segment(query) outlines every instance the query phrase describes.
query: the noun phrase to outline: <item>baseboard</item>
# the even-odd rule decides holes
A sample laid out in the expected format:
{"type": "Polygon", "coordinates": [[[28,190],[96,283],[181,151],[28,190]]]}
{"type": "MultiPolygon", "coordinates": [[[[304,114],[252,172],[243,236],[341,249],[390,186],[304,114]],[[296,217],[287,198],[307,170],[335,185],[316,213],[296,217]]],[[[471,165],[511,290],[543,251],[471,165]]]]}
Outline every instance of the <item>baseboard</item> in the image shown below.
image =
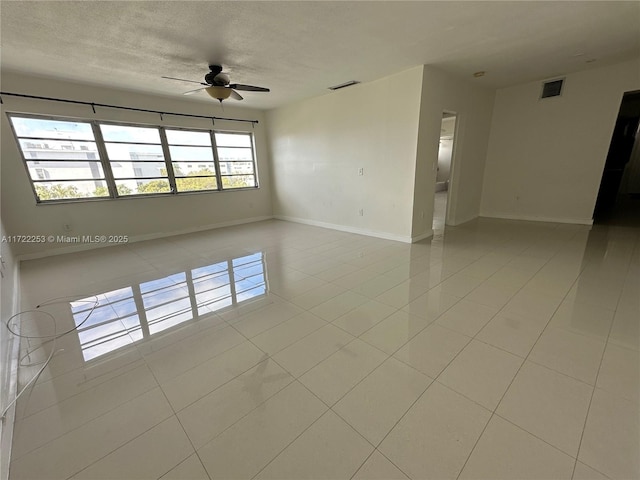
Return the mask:
{"type": "Polygon", "coordinates": [[[473,215],[468,217],[460,219],[453,219],[450,223],[446,223],[446,225],[451,226],[459,226],[474,220],[479,217],[477,216],[479,215],[473,215]]]}
{"type": "Polygon", "coordinates": [[[422,234],[416,236],[412,236],[411,239],[411,243],[415,243],[425,239],[433,236],[434,232],[431,228],[430,230],[422,234]]]}
{"type": "MultiPolygon", "coordinates": [[[[265,216],[253,217],[226,222],[223,222],[178,230],[169,232],[159,232],[148,234],[129,237],[127,244],[131,243],[175,236],[209,230],[251,223],[273,219],[272,215],[265,216]]],[[[106,247],[114,246],[116,244],[73,244],[66,247],[40,252],[31,253],[19,255],[17,258],[21,261],[37,259],[46,257],[66,254],[106,247]]]]}
{"type": "Polygon", "coordinates": [[[487,218],[493,218],[513,220],[529,221],[553,223],[586,225],[590,226],[593,225],[593,219],[578,218],[558,217],[531,216],[525,215],[519,215],[491,212],[484,212],[479,216],[487,218]]]}
{"type": "Polygon", "coordinates": [[[343,225],[300,218],[280,215],[274,215],[275,219],[281,220],[324,228],[367,236],[407,243],[412,243],[413,239],[409,236],[404,236],[392,234],[386,232],[382,232],[364,229],[343,225]]]}

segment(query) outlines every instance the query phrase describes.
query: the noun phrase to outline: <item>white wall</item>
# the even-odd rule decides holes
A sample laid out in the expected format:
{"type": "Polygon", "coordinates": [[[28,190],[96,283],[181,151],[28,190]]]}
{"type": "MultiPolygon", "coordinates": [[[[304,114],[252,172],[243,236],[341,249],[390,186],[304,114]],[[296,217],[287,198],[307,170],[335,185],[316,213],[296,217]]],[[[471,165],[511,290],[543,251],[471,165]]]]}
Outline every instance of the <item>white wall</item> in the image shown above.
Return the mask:
{"type": "MultiPolygon", "coordinates": [[[[171,112],[260,120],[253,130],[251,124],[216,121],[215,128],[233,130],[254,131],[260,188],[255,190],[175,195],[163,197],[122,199],[37,206],[5,112],[18,112],[160,125],[160,115],[100,108],[94,116],[91,107],[4,96],[1,121],[2,217],[9,235],[127,235],[134,238],[164,235],[271,216],[271,185],[263,112],[255,110],[234,108],[229,101],[223,112],[216,102],[202,103],[167,97],[148,95],[2,72],[2,91],[103,103],[171,112]],[[71,223],[73,232],[65,232],[62,227],[71,223]]],[[[68,244],[18,244],[15,250],[15,255],[29,255],[58,252],[68,248],[68,244]]],[[[212,128],[211,120],[164,115],[163,125],[199,128],[212,128]]]]}
{"type": "Polygon", "coordinates": [[[481,212],[483,216],[590,224],[609,145],[623,92],[640,89],[640,61],[636,60],[567,75],[562,96],[540,100],[541,81],[497,90],[484,182],[481,212]]]}
{"type": "MultiPolygon", "coordinates": [[[[18,301],[18,265],[13,255],[11,244],[2,241],[0,245],[0,254],[4,263],[0,268],[2,275],[0,279],[0,406],[0,412],[15,398],[17,385],[17,352],[18,340],[8,332],[4,325],[16,311],[18,301]]],[[[14,418],[14,409],[12,408],[7,414],[5,421],[0,424],[0,480],[8,479],[8,474],[14,418]]],[[[6,233],[3,225],[0,223],[0,236],[4,237],[6,233]]]]}
{"type": "Polygon", "coordinates": [[[434,67],[424,66],[416,172],[412,227],[412,238],[417,239],[431,234],[437,159],[443,112],[457,113],[457,121],[450,184],[448,224],[456,225],[470,220],[478,216],[482,189],[482,183],[495,91],[477,86],[473,81],[454,77],[434,67]]]}
{"type": "Polygon", "coordinates": [[[280,217],[390,238],[408,241],[410,237],[413,188],[422,80],[422,67],[417,67],[380,80],[351,87],[270,111],[267,116],[274,187],[274,214],[280,217]],[[364,176],[358,176],[358,168],[364,168],[364,176]],[[364,214],[359,216],[360,208],[364,214]]]}

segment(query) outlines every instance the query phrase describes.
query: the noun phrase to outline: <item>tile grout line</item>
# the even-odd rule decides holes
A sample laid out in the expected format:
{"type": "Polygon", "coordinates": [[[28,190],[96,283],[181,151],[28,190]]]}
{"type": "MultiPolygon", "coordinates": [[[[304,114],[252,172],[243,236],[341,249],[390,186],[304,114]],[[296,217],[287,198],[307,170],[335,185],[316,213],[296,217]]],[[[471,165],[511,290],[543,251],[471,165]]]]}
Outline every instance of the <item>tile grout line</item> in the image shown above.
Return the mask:
{"type": "MultiPolygon", "coordinates": [[[[177,464],[171,467],[168,471],[163,473],[160,477],[164,476],[174,468],[194,454],[195,454],[205,470],[210,480],[211,479],[200,457],[177,414],[174,407],[169,400],[160,382],[149,365],[146,357],[140,350],[139,352],[147,367],[154,379],[167,404],[173,413],[172,417],[175,417],[176,421],[177,421],[190,444],[194,452],[188,455],[177,464]]],[[[118,447],[111,452],[109,454],[118,449],[123,447],[143,434],[141,434],[130,440],[130,441],[123,444],[118,447]]],[[[165,419],[150,428],[149,431],[168,419],[165,419]]],[[[90,467],[92,465],[88,465],[85,469],[90,467]]],[[[108,455],[106,455],[100,459],[104,458],[108,455]]],[[[138,348],[137,344],[135,348],[138,348]]],[[[94,464],[98,461],[98,459],[94,464]]]]}
{"type": "MultiPolygon", "coordinates": [[[[12,458],[12,461],[17,461],[34,452],[44,447],[66,435],[71,433],[94,421],[111,413],[115,410],[129,403],[150,392],[156,388],[160,388],[160,385],[156,383],[155,385],[120,404],[114,406],[98,415],[93,417],[71,429],[66,431],[59,435],[47,441],[47,442],[24,453],[15,458],[12,458]]],[[[124,375],[130,372],[126,372],[121,375],[124,375]]],[[[146,365],[144,365],[147,369],[146,365]]]]}
{"type": "MultiPolygon", "coordinates": [[[[285,450],[292,444],[313,425],[329,411],[330,411],[343,421],[362,438],[373,447],[372,451],[354,473],[354,476],[366,461],[377,449],[376,445],[373,444],[365,437],[352,425],[340,415],[333,408],[337,403],[349,393],[358,385],[368,377],[392,356],[380,350],[377,347],[371,346],[372,347],[388,356],[370,372],[353,386],[332,405],[329,405],[299,380],[303,375],[314,368],[340,350],[359,338],[352,335],[353,339],[335,352],[332,353],[297,377],[293,376],[290,372],[277,362],[274,358],[270,356],[269,359],[278,365],[282,369],[290,374],[295,379],[290,383],[296,382],[318,399],[321,403],[327,407],[327,410],[289,443],[277,454],[259,471],[251,478],[255,478],[285,450]]],[[[422,393],[433,383],[430,382],[422,393]]],[[[404,473],[398,466],[394,464],[402,473],[404,473]]],[[[421,394],[416,399],[420,398],[421,394]]],[[[392,464],[391,460],[389,460],[392,464]]]]}
{"type": "MultiPolygon", "coordinates": [[[[551,315],[532,346],[513,377],[506,388],[492,412],[490,417],[469,453],[456,478],[458,480],[460,477],[477,446],[493,417],[496,413],[502,401],[506,395],[514,381],[527,361],[529,356],[535,347],[553,317],[566,297],[567,293],[563,298],[551,315]]],[[[536,272],[537,273],[541,271],[560,251],[556,251],[536,272]]],[[[530,278],[514,295],[514,296],[524,289],[531,280],[530,278]]],[[[572,284],[573,286],[579,277],[579,275],[572,284]]],[[[504,307],[495,315],[498,315],[505,307],[504,307]]],[[[520,427],[522,430],[527,431],[520,427]]]]}
{"type": "MultiPolygon", "coordinates": [[[[254,479],[264,470],[290,446],[297,440],[332,409],[328,408],[289,442],[276,454],[256,473],[250,478],[254,479]]],[[[296,382],[300,385],[306,390],[314,396],[326,407],[326,403],[324,402],[311,391],[303,384],[297,379],[290,383],[296,382]]]]}
{"type": "MultiPolygon", "coordinates": [[[[162,474],[161,476],[165,475],[178,465],[188,459],[191,455],[195,454],[210,480],[211,478],[195,446],[186,431],[172,404],[167,397],[165,392],[152,369],[150,367],[147,361],[146,356],[139,352],[147,367],[156,382],[157,386],[165,399],[169,407],[173,413],[172,417],[175,417],[190,444],[193,449],[193,453],[191,453],[168,471],[162,474]]],[[[159,422],[146,431],[126,442],[94,462],[84,467],[81,471],[86,469],[100,460],[101,460],[118,449],[126,445],[140,436],[169,419],[168,418],[159,422]]],[[[204,395],[205,396],[210,394],[234,380],[257,365],[255,364],[222,384],[210,392],[204,395]]],[[[211,360],[235,347],[231,347],[223,352],[205,361],[205,362],[211,360]]],[[[183,410],[203,397],[201,397],[185,407],[179,411],[183,410]]],[[[238,333],[244,337],[239,331],[238,333]]],[[[138,348],[137,344],[135,348],[138,348]]],[[[80,472],[76,472],[75,475],[80,472]]],[[[229,326],[233,328],[230,324],[229,326]]]]}
{"type": "MultiPolygon", "coordinates": [[[[459,394],[459,393],[447,386],[443,384],[437,380],[438,378],[455,359],[473,339],[475,337],[470,337],[466,335],[465,336],[469,337],[469,340],[465,345],[451,360],[441,371],[429,384],[425,389],[408,408],[405,412],[394,424],[389,430],[387,433],[378,444],[377,446],[374,446],[375,450],[376,450],[386,458],[397,468],[404,474],[406,475],[406,473],[399,467],[381,452],[378,450],[378,446],[382,444],[382,443],[391,432],[411,409],[425,393],[433,383],[437,381],[439,383],[438,384],[442,385],[446,388],[453,391],[457,394],[459,394]]],[[[423,375],[427,376],[427,378],[432,378],[417,370],[412,366],[407,364],[401,360],[400,360],[393,356],[405,345],[410,341],[410,340],[396,349],[393,354],[389,355],[388,356],[382,363],[386,362],[389,358],[393,357],[396,360],[417,371],[423,375]]],[[[337,401],[334,405],[336,404],[349,393],[358,385],[363,381],[369,376],[376,370],[378,369],[380,365],[379,366],[374,369],[374,370],[364,377],[337,401]]],[[[452,309],[455,304],[450,307],[442,312],[432,321],[427,325],[419,332],[411,338],[414,338],[425,329],[437,321],[437,319],[445,313],[447,312],[451,307],[452,309]]],[[[334,411],[339,417],[357,431],[357,430],[336,412],[334,411]]],[[[550,259],[541,266],[536,272],[543,268],[544,264],[545,265],[554,257],[550,257],[550,259]]],[[[485,281],[492,276],[498,272],[500,270],[498,270],[488,277],[485,281]]],[[[527,284],[525,283],[518,291],[520,291],[527,284]]],[[[481,258],[489,254],[490,252],[480,257],[478,258],[481,258]]],[[[431,288],[436,288],[439,284],[438,284],[431,288]]],[[[457,272],[462,271],[462,270],[467,267],[463,267],[462,269],[457,272]]],[[[480,406],[485,409],[487,408],[481,405],[480,406]]],[[[461,297],[458,301],[460,301],[460,300],[465,297],[461,297]]],[[[502,309],[495,314],[497,315],[502,309]]],[[[333,407],[329,408],[333,411],[333,407]]],[[[370,345],[376,348],[378,348],[372,345],[370,345]]],[[[477,404],[477,402],[473,401],[473,402],[477,404]]],[[[487,424],[488,426],[488,421],[485,427],[485,429],[487,424]]],[[[373,328],[372,326],[369,330],[373,328]]],[[[481,433],[480,437],[483,434],[481,433]]],[[[366,331],[362,333],[366,333],[366,331]]],[[[468,400],[472,401],[471,399],[468,400]]],[[[408,474],[407,477],[409,477],[408,474]]],[[[457,301],[456,304],[458,303],[457,301]]],[[[369,342],[364,342],[367,343],[369,342]]],[[[506,389],[505,392],[506,394],[506,389]]],[[[484,428],[483,431],[484,433],[484,428]]],[[[475,449],[475,444],[474,447],[475,449]]]]}
{"type": "MultiPolygon", "coordinates": [[[[296,382],[320,401],[324,405],[328,408],[306,428],[301,431],[298,435],[281,450],[251,478],[254,478],[271,463],[285,450],[313,425],[329,411],[330,409],[323,400],[319,398],[316,394],[307,388],[299,379],[294,376],[286,369],[281,365],[271,356],[265,352],[262,352],[269,356],[263,361],[270,361],[274,363],[284,371],[288,373],[292,377],[292,381],[288,383],[288,384],[248,412],[226,428],[207,442],[205,445],[217,438],[235,425],[254,411],[261,405],[273,397],[292,384],[296,382]]],[[[209,476],[209,474],[196,449],[196,453],[207,473],[209,476]]],[[[262,351],[259,347],[252,342],[251,339],[247,338],[248,343],[249,342],[257,348],[262,351]]],[[[350,344],[355,338],[349,342],[350,344]]],[[[236,376],[234,379],[238,377],[236,376]]],[[[356,431],[358,434],[360,433],[356,431]]]]}
{"type": "MultiPolygon", "coordinates": [[[[126,368],[135,363],[140,361],[140,365],[134,366],[115,376],[107,379],[99,383],[95,386],[74,394],[58,402],[52,404],[16,419],[16,422],[25,420],[31,417],[57,405],[87,392],[92,389],[100,386],[132,371],[145,365],[141,357],[119,368],[126,368]]],[[[87,383],[102,376],[107,375],[112,372],[108,372],[85,381],[87,383]]],[[[78,368],[70,371],[55,378],[81,370],[82,366],[78,368]]],[[[53,378],[42,383],[41,385],[48,382],[53,382],[53,378]]]]}
{"type": "MultiPolygon", "coordinates": [[[[255,410],[261,405],[274,396],[285,388],[289,386],[290,384],[294,382],[298,382],[301,385],[308,391],[318,398],[318,400],[322,402],[325,406],[326,404],[326,403],[316,395],[312,392],[294,376],[284,368],[280,365],[278,363],[273,357],[265,352],[253,342],[251,338],[248,337],[241,332],[236,329],[235,329],[233,324],[229,324],[229,326],[233,328],[242,336],[250,343],[256,347],[259,350],[263,351],[264,354],[269,356],[269,357],[262,361],[271,361],[275,363],[277,365],[284,371],[288,373],[292,378],[292,382],[291,382],[284,387],[273,395],[266,399],[259,405],[256,406],[237,420],[231,425],[230,425],[222,431],[220,432],[215,436],[207,441],[206,443],[210,443],[213,440],[221,435],[226,431],[232,427],[255,410]]],[[[217,388],[211,392],[210,391],[207,395],[229,383],[234,380],[241,375],[247,372],[245,371],[243,372],[242,372],[233,378],[221,385],[217,388]]],[[[328,322],[320,317],[317,318],[319,318],[326,323],[324,325],[318,329],[306,335],[300,339],[293,343],[297,343],[297,341],[299,341],[317,331],[321,328],[322,328],[330,324],[330,322],[328,322]]],[[[320,363],[321,363],[334,353],[336,352],[334,352],[327,357],[319,361],[318,364],[313,365],[309,370],[313,369],[316,366],[320,363]]],[[[350,334],[353,338],[346,344],[342,347],[340,348],[343,348],[350,343],[351,343],[358,337],[355,337],[350,334]]],[[[300,435],[306,431],[311,425],[301,432],[300,435]]],[[[307,312],[310,310],[302,308],[304,309],[301,309],[306,312],[307,312]]],[[[254,367],[256,365],[252,365],[247,371],[254,367]]],[[[276,456],[278,456],[278,455],[283,452],[279,452],[276,456]]],[[[327,405],[327,411],[330,409],[327,405]]],[[[284,448],[286,449],[290,444],[289,444],[284,448]]],[[[191,443],[191,439],[187,436],[191,443]]],[[[281,350],[283,350],[289,347],[286,347],[281,350]]],[[[193,403],[197,402],[199,399],[194,402],[191,403],[193,403]]],[[[288,302],[288,300],[284,299],[284,300],[288,302]]],[[[279,325],[285,322],[281,322],[279,325]]],[[[275,326],[271,328],[275,328],[276,324],[275,326]]],[[[197,455],[197,449],[195,452],[196,452],[197,455]]],[[[199,454],[198,457],[200,460],[199,454]]],[[[200,459],[201,463],[203,462],[200,459]]],[[[250,313],[252,312],[248,312],[248,314],[250,313]]],[[[358,431],[354,429],[356,432],[358,431]]],[[[189,407],[187,406],[188,407],[183,407],[185,408],[189,407]]],[[[315,421],[313,422],[314,424],[315,422],[315,421]]],[[[260,332],[263,333],[265,332],[260,332]]],[[[211,357],[214,358],[216,357],[211,357]]],[[[325,414],[321,415],[322,416],[325,414]]],[[[317,421],[318,419],[315,420],[317,421]]],[[[186,435],[186,430],[185,433],[186,435]]],[[[297,436],[296,439],[298,438],[297,436]]],[[[208,475],[208,470],[207,473],[208,475]]]]}
{"type": "Polygon", "coordinates": [[[349,480],[352,480],[367,462],[371,457],[377,450],[375,447],[374,448],[369,454],[362,462],[357,468],[354,472],[349,478],[349,480]]]}
{"type": "MultiPolygon", "coordinates": [[[[614,314],[607,335],[604,347],[601,356],[593,387],[589,401],[581,433],[572,473],[572,480],[575,475],[575,472],[580,454],[584,434],[589,416],[590,410],[597,387],[598,380],[602,365],[609,341],[609,339],[615,319],[615,313],[614,314]]],[[[624,289],[625,288],[621,288],[617,299],[615,312],[617,311],[624,289]]],[[[631,259],[637,249],[638,251],[638,243],[636,242],[629,256],[631,259]]],[[[625,283],[631,268],[631,264],[627,262],[627,268],[625,274],[625,283]]]]}
{"type": "MultiPolygon", "coordinates": [[[[359,382],[355,385],[358,385],[363,379],[368,377],[371,373],[379,368],[382,363],[386,362],[389,358],[393,356],[393,353],[392,355],[386,354],[386,351],[385,353],[387,356],[385,360],[379,365],[375,367],[372,371],[359,382]]],[[[526,362],[528,357],[531,352],[532,349],[534,348],[538,341],[542,333],[543,332],[544,332],[548,325],[548,321],[547,323],[543,329],[541,333],[538,337],[538,339],[534,344],[532,348],[524,359],[523,361],[523,365],[525,361],[526,362]]],[[[247,372],[243,372],[241,373],[240,373],[224,384],[222,385],[224,385],[236,379],[244,373],[245,373],[247,372]]],[[[324,361],[336,352],[333,352],[333,353],[324,359],[320,361],[320,362],[309,369],[310,370],[316,367],[316,366],[324,361]]],[[[303,384],[296,378],[295,377],[293,381],[298,381],[302,386],[308,390],[313,394],[313,392],[312,392],[303,384]]],[[[424,396],[424,391],[425,393],[427,389],[431,386],[433,382],[432,381],[423,392],[418,398],[417,400],[416,398],[416,402],[423,394],[424,396]]],[[[603,349],[603,353],[601,357],[600,367],[599,367],[598,372],[598,374],[601,366],[602,366],[602,362],[604,357],[604,351],[603,349]]],[[[357,336],[353,336],[356,337],[353,339],[348,343],[344,346],[340,348],[345,348],[348,344],[353,342],[355,339],[355,338],[359,338],[357,336]]],[[[465,267],[461,268],[463,269],[458,272],[458,273],[474,263],[476,263],[474,262],[479,260],[477,258],[475,261],[465,267]]],[[[160,389],[163,393],[166,399],[166,394],[165,394],[163,389],[162,388],[159,384],[158,382],[158,387],[159,385],[160,389]]],[[[252,341],[243,335],[239,332],[241,336],[242,335],[244,337],[251,343],[255,346],[252,341]]],[[[426,328],[430,325],[434,323],[439,317],[437,317],[436,320],[433,321],[428,324],[425,328],[426,328]]],[[[372,451],[368,458],[378,449],[374,446],[374,451],[372,451]]],[[[448,362],[450,363],[440,372],[441,373],[448,368],[448,365],[452,362],[448,362]]],[[[613,322],[612,320],[612,325],[610,325],[609,330],[609,335],[610,333],[612,328],[613,322]]],[[[521,289],[525,286],[530,282],[531,278],[530,278],[521,289]]],[[[436,376],[436,380],[433,380],[436,381],[438,381],[438,383],[442,385],[443,385],[445,384],[443,384],[439,381],[437,379],[437,378],[436,376]]],[[[322,319],[326,323],[332,324],[334,322],[327,322],[326,320],[322,319]]],[[[576,456],[576,463],[574,463],[574,469],[575,471],[575,467],[577,462],[577,454],[576,456]]],[[[355,386],[353,387],[348,391],[346,395],[352,390],[354,390],[352,389],[356,387],[355,386]]],[[[310,309],[302,309],[305,311],[310,312],[310,309]]],[[[450,390],[454,391],[456,390],[454,390],[449,387],[447,387],[446,384],[445,387],[450,389],[450,390]]],[[[393,430],[397,424],[396,422],[396,425],[394,425],[390,431],[393,430]]],[[[550,260],[547,260],[547,264],[551,259],[552,257],[553,259],[553,256],[548,259],[550,260]]],[[[501,416],[497,414],[497,412],[496,414],[494,409],[494,414],[500,417],[501,416]]],[[[594,385],[594,390],[592,392],[592,399],[593,397],[593,392],[595,391],[595,387],[594,385]]],[[[363,463],[360,467],[360,469],[365,462],[366,464],[366,458],[364,463],[363,461],[363,463]]],[[[413,403],[409,408],[409,410],[413,407],[413,403]]],[[[177,418],[177,415],[174,409],[174,414],[177,418]]],[[[251,369],[252,368],[254,367],[252,365],[247,371],[251,369]]],[[[410,366],[411,365],[406,365],[410,367],[410,368],[414,368],[415,371],[415,368],[410,366]]],[[[451,360],[453,361],[457,356],[457,355],[451,360]]],[[[520,368],[517,373],[516,371],[516,377],[517,375],[520,370],[520,368]]],[[[325,411],[325,413],[321,415],[321,417],[327,413],[325,411]]],[[[372,345],[372,347],[377,349],[378,348],[372,345]]],[[[465,346],[461,351],[465,349],[466,348],[466,344],[465,346]]],[[[384,275],[384,273],[380,273],[379,275],[384,275]]],[[[567,294],[564,294],[566,295],[562,298],[566,298],[567,294]]],[[[403,363],[405,362],[400,361],[401,360],[395,359],[403,363]]],[[[171,407],[173,411],[173,408],[169,402],[169,404],[171,407]]],[[[350,291],[349,289],[345,289],[346,291],[350,291]]],[[[269,359],[272,359],[271,355],[270,357],[269,355],[269,359]]],[[[443,326],[443,328],[448,328],[445,326],[443,326]]],[[[261,350],[260,348],[256,346],[259,350],[261,350]]],[[[544,368],[549,368],[547,367],[541,366],[544,368]]],[[[278,364],[277,363],[277,361],[276,363],[274,359],[274,363],[278,364]]],[[[351,429],[352,428],[354,427],[350,425],[351,429]]],[[[474,339],[475,339],[475,335],[474,337],[471,338],[474,339]]],[[[329,407],[329,409],[332,409],[332,407],[329,407]]],[[[585,425],[586,423],[586,417],[585,419],[585,425]]],[[[584,426],[583,428],[583,434],[584,432],[584,426]]],[[[354,429],[356,432],[358,431],[354,428],[354,429]]],[[[383,455],[381,451],[380,453],[384,456],[384,453],[383,455]]],[[[443,312],[440,316],[445,313],[443,312]]],[[[457,274],[455,273],[453,274],[451,275],[453,275],[457,274]]],[[[578,279],[580,275],[579,273],[578,277],[578,279]]],[[[477,340],[480,342],[481,342],[481,340],[477,340]]],[[[286,369],[282,369],[285,371],[286,371],[286,369]]],[[[438,377],[441,375],[439,373],[438,377]]],[[[510,387],[507,387],[507,391],[508,389],[510,387]]],[[[523,428],[519,427],[517,427],[521,429],[523,428]]],[[[306,428],[303,432],[303,434],[305,430],[306,432],[306,428]]],[[[496,348],[500,348],[498,347],[493,347],[496,348]]],[[[562,374],[562,372],[557,372],[560,373],[562,374]]],[[[502,398],[504,398],[504,393],[503,396],[502,398]]],[[[432,287],[432,288],[436,288],[434,287],[436,286],[432,287]]],[[[372,300],[374,299],[370,299],[368,300],[372,300]]],[[[606,346],[605,344],[605,348],[606,350],[606,346]]],[[[403,346],[399,347],[399,348],[403,348],[401,347],[403,346]]],[[[212,358],[216,358],[214,357],[216,356],[212,357],[212,358]]],[[[504,419],[507,421],[510,421],[508,420],[504,419]]],[[[289,446],[285,447],[285,450],[287,447],[289,446]]],[[[383,318],[381,321],[384,320],[383,318]]],[[[465,395],[460,394],[463,396],[465,395]]],[[[307,429],[310,428],[309,426],[307,429]]],[[[347,424],[349,423],[347,422],[346,422],[347,424]]],[[[478,257],[481,258],[483,257],[478,257]]],[[[575,280],[574,283],[575,285],[575,280]]],[[[332,282],[327,282],[330,283],[332,282]]],[[[331,299],[327,300],[328,301],[331,299]]],[[[552,316],[551,319],[553,316],[552,314],[552,316]]],[[[341,327],[336,327],[339,328],[341,327]]],[[[469,341],[467,344],[468,345],[469,341]]],[[[510,353],[512,352],[507,352],[510,353]]],[[[148,368],[148,363],[147,366],[148,368]]],[[[279,366],[282,368],[280,365],[279,366]]],[[[549,369],[552,370],[554,369],[549,369]]],[[[155,379],[155,374],[154,377],[155,379]]],[[[208,392],[211,393],[213,392],[208,392]]],[[[342,398],[345,396],[341,397],[342,398]]],[[[168,398],[167,401],[168,403],[168,398]]],[[[405,414],[406,416],[406,411],[405,414]]],[[[162,420],[165,421],[167,420],[162,420]]],[[[514,422],[509,422],[512,423],[514,422]]],[[[183,429],[184,431],[184,426],[183,429]]],[[[186,430],[185,433],[186,435],[186,430]]],[[[475,449],[475,444],[474,447],[475,449]]],[[[466,466],[466,461],[465,464],[466,466]]],[[[535,258],[534,256],[533,258],[535,258]]],[[[488,276],[487,278],[489,278],[488,276]]],[[[442,283],[441,281],[440,283],[442,283]]],[[[392,288],[394,288],[393,286],[392,288]]],[[[280,325],[279,323],[278,325],[280,325]]],[[[229,326],[231,326],[230,324],[229,326]]],[[[321,326],[320,328],[322,328],[321,326]]],[[[453,331],[455,331],[454,329],[453,331]]],[[[349,333],[348,331],[347,333],[349,333]]],[[[483,341],[482,343],[484,343],[483,341]]],[[[286,346],[285,348],[287,348],[286,346]]],[[[228,351],[227,349],[226,351],[228,351]]],[[[222,353],[224,353],[223,351],[222,353]]],[[[458,353],[460,353],[459,351],[458,353]]],[[[533,363],[535,363],[534,361],[533,363]]],[[[421,371],[420,373],[422,373],[421,371]]],[[[564,373],[563,375],[565,375],[564,373]]],[[[572,378],[571,376],[570,378],[572,378]]],[[[244,418],[243,416],[242,418],[244,418]]],[[[160,423],[162,423],[161,421],[160,423]]],[[[556,448],[555,446],[554,448],[556,448]]],[[[392,461],[391,463],[393,463],[392,461]]],[[[503,266],[504,268],[504,265],[503,266]]],[[[486,282],[486,279],[485,280],[486,282]]],[[[619,300],[618,301],[619,303],[619,300]]],[[[557,309],[556,310],[557,312],[557,309]]],[[[608,340],[608,337],[607,338],[608,340]]],[[[397,353],[397,350],[396,351],[397,353]]],[[[152,373],[153,375],[153,372],[152,373]]],[[[515,376],[514,377],[515,379],[515,376]]],[[[157,382],[157,379],[156,380],[157,382]]],[[[506,391],[505,392],[506,394],[506,391]]],[[[501,400],[502,402],[502,399],[501,400]]],[[[415,405],[415,402],[414,403],[415,405]]],[[[326,406],[326,403],[325,404],[326,406]]],[[[497,407],[496,408],[497,410],[497,407]]],[[[255,411],[255,408],[254,409],[255,411]]],[[[178,420],[179,422],[179,419],[178,420]]],[[[181,425],[182,427],[182,424],[181,425]]],[[[486,426],[485,427],[486,429],[486,426]]],[[[484,430],[483,431],[484,433],[484,430]]],[[[482,434],[481,435],[482,437],[482,434]]],[[[188,438],[188,435],[187,436],[188,438]]],[[[295,439],[294,440],[295,442],[295,439]]],[[[192,445],[193,447],[193,444],[192,445]]],[[[463,467],[464,469],[464,466],[463,467]]]]}

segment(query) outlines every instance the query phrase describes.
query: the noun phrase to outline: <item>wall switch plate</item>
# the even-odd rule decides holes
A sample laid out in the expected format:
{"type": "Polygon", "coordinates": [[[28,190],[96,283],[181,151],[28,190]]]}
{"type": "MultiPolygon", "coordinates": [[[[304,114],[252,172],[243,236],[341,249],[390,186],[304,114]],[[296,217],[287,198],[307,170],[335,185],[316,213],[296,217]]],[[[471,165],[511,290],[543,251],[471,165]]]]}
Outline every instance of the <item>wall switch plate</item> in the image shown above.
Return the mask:
{"type": "Polygon", "coordinates": [[[358,169],[358,174],[359,176],[363,176],[364,174],[364,167],[363,169],[362,167],[358,169]]]}

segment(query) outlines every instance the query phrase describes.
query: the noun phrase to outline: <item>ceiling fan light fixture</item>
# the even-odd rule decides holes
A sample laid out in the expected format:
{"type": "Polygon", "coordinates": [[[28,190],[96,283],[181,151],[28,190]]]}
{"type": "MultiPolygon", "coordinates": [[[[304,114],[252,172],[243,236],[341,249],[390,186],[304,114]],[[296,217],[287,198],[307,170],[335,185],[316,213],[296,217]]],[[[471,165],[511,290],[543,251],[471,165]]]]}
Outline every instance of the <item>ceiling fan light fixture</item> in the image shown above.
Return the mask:
{"type": "Polygon", "coordinates": [[[205,91],[213,98],[221,102],[226,99],[230,97],[232,91],[230,88],[218,86],[212,86],[205,88],[205,91]]]}

